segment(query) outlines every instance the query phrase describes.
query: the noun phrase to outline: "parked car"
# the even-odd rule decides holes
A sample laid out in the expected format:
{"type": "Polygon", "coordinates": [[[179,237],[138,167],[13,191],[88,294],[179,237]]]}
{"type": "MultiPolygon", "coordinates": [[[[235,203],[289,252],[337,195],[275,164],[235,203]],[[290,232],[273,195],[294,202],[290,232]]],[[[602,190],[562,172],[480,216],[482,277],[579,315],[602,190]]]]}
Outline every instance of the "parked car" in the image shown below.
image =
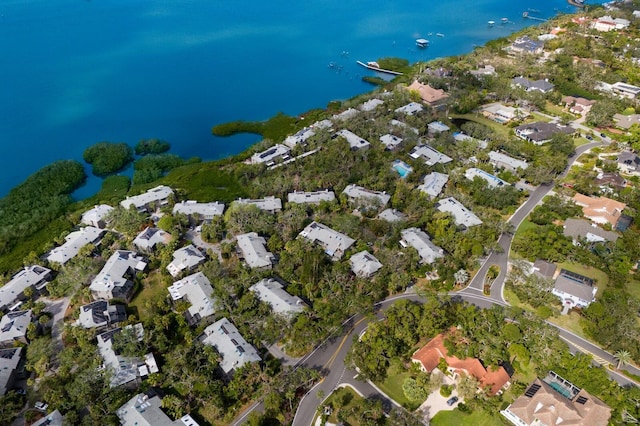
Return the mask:
{"type": "Polygon", "coordinates": [[[585,138],[589,140],[593,140],[593,137],[590,135],[586,135],[585,138]]]}
{"type": "Polygon", "coordinates": [[[447,400],[447,404],[448,406],[452,406],[459,400],[457,396],[454,396],[447,400]]]}
{"type": "Polygon", "coordinates": [[[36,401],[38,402],[35,402],[34,406],[36,409],[41,411],[46,412],[47,408],[48,408],[48,404],[45,403],[40,401],[36,401]]]}

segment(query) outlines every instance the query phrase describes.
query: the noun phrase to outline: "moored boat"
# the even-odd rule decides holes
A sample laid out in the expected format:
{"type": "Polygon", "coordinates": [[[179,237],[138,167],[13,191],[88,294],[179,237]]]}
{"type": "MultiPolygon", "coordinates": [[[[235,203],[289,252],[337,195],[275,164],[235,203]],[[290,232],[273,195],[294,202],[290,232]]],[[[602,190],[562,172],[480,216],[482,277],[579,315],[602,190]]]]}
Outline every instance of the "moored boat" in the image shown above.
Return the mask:
{"type": "Polygon", "coordinates": [[[427,47],[429,45],[429,41],[426,39],[422,38],[418,38],[417,40],[416,38],[416,45],[421,48],[427,47]]]}

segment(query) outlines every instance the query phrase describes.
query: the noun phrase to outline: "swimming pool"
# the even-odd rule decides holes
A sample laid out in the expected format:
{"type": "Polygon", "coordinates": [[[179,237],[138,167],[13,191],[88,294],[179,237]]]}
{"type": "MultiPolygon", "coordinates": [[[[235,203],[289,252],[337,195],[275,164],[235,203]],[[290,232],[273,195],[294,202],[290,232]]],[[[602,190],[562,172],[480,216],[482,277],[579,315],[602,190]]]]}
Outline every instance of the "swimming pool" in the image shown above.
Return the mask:
{"type": "Polygon", "coordinates": [[[395,160],[392,166],[392,167],[400,176],[400,177],[404,178],[413,170],[412,167],[402,161],[398,160],[395,160]]]}

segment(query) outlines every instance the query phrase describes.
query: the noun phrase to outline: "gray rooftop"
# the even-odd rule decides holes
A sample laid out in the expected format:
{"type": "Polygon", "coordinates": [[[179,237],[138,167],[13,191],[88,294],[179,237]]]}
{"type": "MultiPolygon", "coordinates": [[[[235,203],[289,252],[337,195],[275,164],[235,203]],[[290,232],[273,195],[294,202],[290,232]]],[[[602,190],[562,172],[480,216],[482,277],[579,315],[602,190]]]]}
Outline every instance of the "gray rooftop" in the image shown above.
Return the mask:
{"type": "Polygon", "coordinates": [[[27,328],[32,319],[32,315],[31,310],[25,310],[23,311],[9,312],[0,319],[0,345],[9,345],[16,341],[24,340],[26,336],[27,328]]]}
{"type": "Polygon", "coordinates": [[[223,203],[215,202],[201,203],[191,200],[183,201],[174,205],[173,210],[173,214],[181,213],[190,216],[198,214],[202,216],[204,220],[211,220],[215,216],[220,216],[223,214],[225,206],[223,203]]]}
{"type": "Polygon", "coordinates": [[[521,76],[520,77],[516,77],[512,80],[514,84],[521,87],[527,91],[538,91],[546,93],[552,90],[555,86],[551,83],[546,80],[541,79],[534,81],[528,79],[521,76]]]}
{"type": "Polygon", "coordinates": [[[97,205],[93,208],[83,213],[81,219],[81,223],[92,226],[100,227],[101,223],[104,219],[114,208],[108,205],[103,204],[101,205],[97,205]]]}
{"type": "Polygon", "coordinates": [[[445,164],[451,162],[453,158],[451,158],[428,145],[429,144],[423,144],[415,147],[409,154],[412,158],[417,159],[421,158],[424,159],[426,164],[431,166],[440,163],[445,164]]]}
{"type": "Polygon", "coordinates": [[[273,196],[269,196],[261,199],[243,199],[241,198],[233,202],[238,204],[245,205],[255,205],[258,209],[266,211],[273,213],[282,209],[282,203],[281,199],[273,196]]]}
{"type": "Polygon", "coordinates": [[[171,298],[175,301],[185,298],[190,304],[188,310],[190,317],[197,320],[214,314],[216,310],[216,306],[215,302],[212,298],[213,290],[209,281],[202,272],[198,272],[173,283],[168,289],[171,298]]]}
{"type": "Polygon", "coordinates": [[[15,274],[9,282],[0,287],[0,309],[5,309],[15,302],[27,288],[32,287],[38,288],[45,283],[49,279],[51,270],[47,268],[37,265],[33,265],[24,268],[15,274]]]}
{"type": "Polygon", "coordinates": [[[422,111],[424,108],[421,104],[414,102],[410,102],[410,103],[396,109],[395,112],[404,113],[402,114],[410,115],[414,115],[422,111]]]}
{"type": "Polygon", "coordinates": [[[393,118],[390,122],[391,125],[394,126],[402,128],[402,129],[407,130],[417,135],[419,133],[418,129],[415,128],[401,121],[394,119],[393,118]]]}
{"type": "Polygon", "coordinates": [[[249,288],[262,301],[271,305],[273,312],[289,317],[290,317],[302,311],[306,305],[303,300],[296,296],[294,296],[285,291],[282,284],[272,278],[268,278],[260,281],[249,288]]]}
{"type": "Polygon", "coordinates": [[[116,413],[122,426],[199,426],[197,422],[188,414],[174,421],[169,418],[161,409],[162,401],[157,395],[150,397],[141,392],[130,399],[130,400],[118,409],[116,413]]]}
{"type": "Polygon", "coordinates": [[[585,239],[589,242],[601,242],[610,241],[615,242],[619,237],[618,233],[612,231],[608,231],[601,228],[596,224],[590,221],[582,219],[576,219],[570,218],[565,220],[564,228],[563,232],[565,236],[570,237],[575,240],[580,240],[585,239]]]}
{"type": "Polygon", "coordinates": [[[64,415],[63,417],[59,410],[55,410],[34,423],[30,426],[64,426],[64,415]]]}
{"type": "Polygon", "coordinates": [[[110,305],[106,300],[99,300],[80,307],[80,312],[77,324],[85,328],[96,328],[105,326],[126,320],[127,316],[125,305],[110,305]]]}
{"type": "Polygon", "coordinates": [[[384,104],[383,100],[373,98],[365,102],[359,106],[359,109],[366,112],[371,111],[375,109],[379,106],[384,104]]]}
{"type": "Polygon", "coordinates": [[[401,232],[402,239],[399,243],[404,247],[413,247],[419,254],[422,263],[429,264],[435,262],[435,260],[444,256],[444,250],[433,243],[425,232],[417,228],[408,228],[401,232]]]}
{"type": "Polygon", "coordinates": [[[432,172],[424,177],[424,183],[418,186],[419,190],[427,194],[432,198],[436,198],[442,191],[444,187],[448,181],[449,175],[436,172],[432,172]]]}
{"type": "Polygon", "coordinates": [[[405,220],[407,216],[403,213],[395,209],[389,208],[384,210],[377,215],[378,219],[386,220],[388,222],[399,222],[405,220]]]}
{"type": "Polygon", "coordinates": [[[587,302],[587,304],[594,300],[597,289],[598,288],[593,286],[593,280],[589,278],[562,269],[555,282],[554,289],[576,297],[587,302]]]}
{"type": "Polygon", "coordinates": [[[205,338],[202,343],[215,347],[222,358],[220,365],[223,371],[227,374],[249,362],[259,362],[261,359],[255,348],[247,342],[232,323],[225,318],[223,318],[208,326],[204,331],[205,338]]]}
{"type": "Polygon", "coordinates": [[[147,227],[146,229],[139,233],[133,241],[133,245],[139,249],[149,251],[154,249],[156,245],[161,244],[167,244],[171,239],[171,235],[162,229],[158,228],[147,227]]]}
{"type": "MultiPolygon", "coordinates": [[[[299,131],[293,135],[289,135],[284,141],[284,144],[291,148],[292,148],[299,144],[303,144],[311,137],[315,135],[315,132],[310,128],[304,128],[299,131]]],[[[331,124],[329,121],[329,127],[331,124]]]]}
{"type": "Polygon", "coordinates": [[[114,298],[128,299],[133,288],[132,276],[138,271],[143,271],[147,264],[133,251],[118,250],[109,258],[105,265],[96,277],[91,282],[90,289],[95,298],[108,300],[114,298]]]}
{"type": "Polygon", "coordinates": [[[65,242],[62,246],[57,247],[50,251],[46,258],[50,262],[64,264],[76,256],[81,248],[98,240],[104,231],[104,230],[92,226],[88,226],[80,229],[80,230],[69,233],[65,238],[65,242]]]}
{"type": "Polygon", "coordinates": [[[281,144],[277,144],[264,151],[254,154],[251,158],[251,164],[257,164],[268,163],[286,155],[290,152],[291,148],[287,146],[281,144]]]}
{"type": "Polygon", "coordinates": [[[447,212],[453,215],[454,220],[458,226],[463,226],[467,228],[473,226],[482,224],[482,221],[472,212],[463,205],[456,199],[450,196],[449,198],[443,199],[438,202],[437,209],[442,212],[447,212]]]}
{"type": "Polygon", "coordinates": [[[547,278],[552,278],[556,271],[557,267],[555,264],[545,261],[541,259],[537,259],[533,265],[533,270],[541,276],[547,278]]]}
{"type": "Polygon", "coordinates": [[[288,194],[288,203],[307,204],[318,204],[323,201],[331,202],[335,200],[335,193],[327,189],[326,190],[318,191],[305,192],[301,191],[295,191],[288,194]]]}
{"type": "Polygon", "coordinates": [[[327,254],[331,256],[335,259],[339,259],[343,256],[345,251],[355,243],[355,240],[320,223],[314,221],[302,230],[299,235],[308,240],[321,246],[327,254]]]}
{"type": "Polygon", "coordinates": [[[382,144],[385,145],[386,149],[392,150],[402,144],[403,140],[403,139],[397,136],[390,134],[384,134],[386,135],[382,135],[379,139],[382,144]]]}
{"type": "Polygon", "coordinates": [[[247,265],[251,268],[258,268],[271,267],[275,259],[273,253],[269,252],[266,247],[266,240],[254,232],[243,234],[237,236],[238,249],[239,249],[247,265]]]}
{"type": "Polygon", "coordinates": [[[14,372],[18,367],[22,354],[22,348],[16,348],[0,349],[0,396],[5,395],[12,385],[12,380],[14,376],[14,372]]]}
{"type": "Polygon", "coordinates": [[[350,131],[346,129],[342,129],[335,134],[342,137],[347,141],[349,145],[352,150],[367,148],[370,146],[370,142],[364,139],[350,131]]]}
{"type": "Polygon", "coordinates": [[[353,184],[349,184],[342,192],[351,199],[361,199],[378,200],[381,206],[385,206],[390,200],[391,196],[383,191],[378,191],[370,190],[360,186],[353,184]]]}
{"type": "Polygon", "coordinates": [[[533,122],[535,123],[530,123],[519,126],[514,129],[517,135],[523,139],[528,140],[536,144],[542,144],[549,141],[555,133],[567,134],[571,134],[575,132],[575,130],[568,126],[561,126],[553,123],[541,122],[533,122]]]}
{"type": "Polygon", "coordinates": [[[366,250],[355,254],[349,259],[351,264],[351,268],[355,275],[361,277],[368,277],[376,273],[383,266],[376,258],[366,250]]]}
{"type": "Polygon", "coordinates": [[[169,196],[173,195],[173,190],[166,186],[161,185],[147,191],[147,192],[134,196],[128,197],[119,204],[124,208],[127,209],[134,205],[139,211],[147,208],[149,204],[154,203],[165,204],[169,196]]]}
{"type": "Polygon", "coordinates": [[[503,167],[514,171],[519,168],[524,170],[528,167],[528,163],[523,160],[516,159],[505,154],[495,151],[490,151],[488,155],[491,163],[498,167],[503,167]]]}
{"type": "Polygon", "coordinates": [[[206,259],[202,252],[192,244],[190,244],[177,250],[173,254],[173,260],[167,267],[167,269],[172,276],[175,277],[181,272],[185,270],[189,270],[204,262],[206,259]]]}

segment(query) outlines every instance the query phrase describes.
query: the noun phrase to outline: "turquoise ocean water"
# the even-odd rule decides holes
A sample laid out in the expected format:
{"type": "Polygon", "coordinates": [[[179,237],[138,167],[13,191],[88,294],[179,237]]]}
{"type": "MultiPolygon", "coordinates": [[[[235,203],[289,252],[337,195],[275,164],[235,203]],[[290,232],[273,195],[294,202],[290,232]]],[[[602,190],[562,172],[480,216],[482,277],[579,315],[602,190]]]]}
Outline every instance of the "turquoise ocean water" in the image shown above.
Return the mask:
{"type": "MultiPolygon", "coordinates": [[[[150,1],[132,0],[3,0],[0,4],[0,79],[2,86],[0,97],[0,197],[41,167],[57,159],[81,159],[84,148],[98,141],[126,142],[133,145],[142,138],[159,138],[171,142],[172,152],[184,157],[199,156],[207,161],[238,153],[257,141],[255,136],[238,136],[223,139],[211,137],[211,126],[236,119],[263,120],[280,111],[297,116],[310,108],[325,107],[330,100],[345,99],[372,89],[360,79],[367,72],[354,63],[389,56],[405,57],[412,62],[468,52],[487,41],[536,23],[522,18],[524,10],[541,19],[576,10],[564,0],[511,1],[501,0],[466,0],[431,2],[408,0],[385,1],[379,0],[308,0],[301,2],[238,0],[233,1],[213,0],[150,1]],[[418,50],[413,43],[418,36],[431,40],[430,48],[418,50]],[[508,25],[499,24],[502,17],[510,19],[508,25]],[[488,19],[496,21],[494,28],[487,25],[488,19]]],[[[75,195],[80,198],[94,194],[101,181],[93,177],[75,195]]]]}

